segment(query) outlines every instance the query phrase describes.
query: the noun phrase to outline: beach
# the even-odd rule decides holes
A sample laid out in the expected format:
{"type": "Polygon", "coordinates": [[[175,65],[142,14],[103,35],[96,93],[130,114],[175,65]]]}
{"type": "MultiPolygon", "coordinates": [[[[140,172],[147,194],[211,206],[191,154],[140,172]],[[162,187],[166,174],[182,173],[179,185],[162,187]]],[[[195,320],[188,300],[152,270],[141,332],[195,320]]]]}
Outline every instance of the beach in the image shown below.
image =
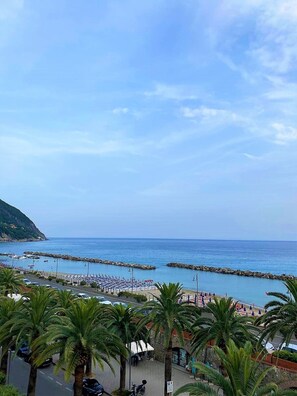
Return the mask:
{"type": "Polygon", "coordinates": [[[249,306],[262,307],[271,299],[267,295],[267,291],[285,292],[286,289],[282,281],[269,279],[199,271],[182,268],[171,268],[166,265],[171,262],[177,262],[196,265],[207,265],[212,267],[238,269],[245,271],[259,271],[263,273],[280,274],[291,274],[297,277],[297,242],[292,242],[192,240],[138,239],[68,238],[52,238],[42,242],[4,243],[0,244],[0,253],[10,253],[12,257],[1,257],[1,261],[11,266],[19,266],[24,269],[33,268],[40,271],[62,272],[67,274],[84,275],[88,274],[121,277],[128,281],[132,277],[138,281],[152,280],[161,283],[166,282],[181,283],[184,289],[193,292],[197,290],[197,277],[199,290],[214,293],[221,296],[229,296],[249,306]],[[156,268],[150,271],[129,267],[79,261],[70,261],[48,257],[44,257],[19,260],[13,258],[14,254],[21,255],[26,251],[35,251],[86,258],[94,258],[106,261],[152,265],[156,268]]]}

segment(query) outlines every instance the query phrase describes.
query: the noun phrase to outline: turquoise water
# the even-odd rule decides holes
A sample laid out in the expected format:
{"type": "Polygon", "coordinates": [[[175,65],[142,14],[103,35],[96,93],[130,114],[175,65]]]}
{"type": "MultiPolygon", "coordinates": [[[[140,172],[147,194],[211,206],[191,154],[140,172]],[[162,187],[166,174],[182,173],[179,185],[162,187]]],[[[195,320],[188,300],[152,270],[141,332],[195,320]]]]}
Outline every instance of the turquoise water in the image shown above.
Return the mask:
{"type": "MultiPolygon", "coordinates": [[[[245,270],[252,270],[277,274],[291,274],[297,276],[297,242],[261,241],[233,241],[209,240],[133,239],[64,238],[52,238],[46,241],[22,243],[0,243],[0,252],[20,254],[27,250],[64,254],[76,256],[97,258],[134,263],[151,264],[157,266],[156,270],[150,271],[134,270],[134,277],[138,279],[152,279],[157,282],[181,282],[185,288],[196,289],[196,283],[193,279],[195,275],[194,271],[175,268],[168,268],[166,264],[173,261],[177,262],[202,265],[207,265],[245,270]]],[[[241,301],[263,306],[268,300],[265,291],[286,291],[281,281],[233,276],[198,271],[198,290],[210,291],[218,294],[231,296],[241,301]]],[[[128,268],[96,264],[87,265],[82,262],[58,261],[41,257],[40,261],[35,259],[35,269],[55,271],[58,264],[58,271],[70,273],[100,273],[122,276],[128,278],[132,276],[128,268]]],[[[3,261],[26,268],[33,260],[15,260],[2,258],[3,261]]]]}

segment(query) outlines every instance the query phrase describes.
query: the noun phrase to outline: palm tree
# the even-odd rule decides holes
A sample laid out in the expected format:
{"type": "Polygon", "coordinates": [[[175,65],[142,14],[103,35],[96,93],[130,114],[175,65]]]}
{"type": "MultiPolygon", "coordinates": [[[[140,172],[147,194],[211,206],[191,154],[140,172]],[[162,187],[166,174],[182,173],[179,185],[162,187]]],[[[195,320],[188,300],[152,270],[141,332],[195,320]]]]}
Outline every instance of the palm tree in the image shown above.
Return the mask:
{"type": "Polygon", "coordinates": [[[16,274],[14,270],[7,268],[0,268],[0,288],[1,290],[4,294],[6,296],[15,292],[18,292],[22,284],[22,280],[20,276],[21,275],[16,274]]]}
{"type": "Polygon", "coordinates": [[[255,331],[255,327],[252,322],[251,318],[239,316],[236,311],[236,306],[231,297],[228,298],[214,298],[214,302],[208,303],[202,311],[204,315],[199,317],[195,322],[192,328],[193,337],[191,341],[193,352],[198,353],[204,349],[209,341],[213,341],[220,348],[224,351],[226,351],[226,346],[231,339],[238,346],[244,345],[247,340],[255,340],[255,336],[252,335],[251,330],[255,331]]]}
{"type": "Polygon", "coordinates": [[[85,364],[87,364],[89,357],[102,369],[105,361],[112,369],[110,362],[111,357],[115,358],[119,355],[126,353],[126,349],[120,338],[113,334],[102,325],[100,318],[102,308],[98,302],[92,299],[90,300],[75,300],[68,310],[65,312],[65,316],[57,316],[58,322],[48,327],[47,333],[36,342],[36,347],[41,348],[46,342],[47,346],[42,352],[37,361],[38,365],[48,356],[56,353],[60,353],[60,357],[55,368],[56,372],[63,367],[65,370],[65,379],[69,380],[73,372],[75,377],[74,388],[74,396],[81,396],[85,364]]]}
{"type": "Polygon", "coordinates": [[[286,280],[284,283],[287,289],[287,293],[273,292],[268,292],[267,294],[276,298],[278,300],[273,300],[264,305],[267,312],[257,319],[256,324],[262,324],[265,326],[260,339],[267,337],[272,339],[279,331],[283,336],[283,342],[288,343],[293,336],[297,338],[297,280],[286,280]]]}
{"type": "MultiPolygon", "coordinates": [[[[22,301],[17,302],[11,298],[3,297],[0,300],[0,328],[13,318],[15,314],[20,308],[22,301]]],[[[2,347],[1,366],[0,368],[5,374],[7,370],[8,354],[9,348],[13,346],[14,342],[14,336],[9,332],[5,331],[0,337],[0,343],[2,347]]]]}
{"type": "Polygon", "coordinates": [[[179,303],[182,297],[182,285],[178,283],[161,284],[157,282],[156,286],[159,292],[160,292],[159,297],[155,297],[155,300],[150,301],[145,304],[143,310],[150,313],[140,321],[140,326],[150,323],[150,331],[154,332],[155,338],[158,338],[162,340],[165,351],[164,384],[164,396],[168,395],[166,387],[167,381],[171,381],[172,375],[172,356],[173,336],[175,333],[181,346],[184,345],[183,331],[189,330],[197,308],[184,302],[179,303]]]}
{"type": "Polygon", "coordinates": [[[238,348],[232,340],[226,345],[226,351],[224,351],[217,346],[214,347],[214,350],[224,368],[226,375],[224,375],[218,371],[201,363],[194,364],[201,374],[204,374],[212,384],[212,386],[199,382],[184,385],[175,392],[173,396],[177,396],[188,391],[190,396],[206,395],[213,396],[217,396],[219,392],[225,396],[230,396],[283,395],[296,395],[296,391],[284,391],[278,390],[278,386],[274,383],[265,384],[265,379],[269,371],[274,369],[270,367],[262,370],[259,362],[252,360],[253,348],[251,342],[246,342],[243,347],[238,348]]]}
{"type": "Polygon", "coordinates": [[[57,290],[55,295],[54,296],[55,301],[60,309],[59,310],[58,314],[61,315],[65,315],[65,311],[67,311],[71,306],[75,298],[74,294],[70,291],[63,289],[59,290],[57,290]]]}
{"type": "Polygon", "coordinates": [[[47,331],[48,326],[56,321],[57,317],[55,314],[58,310],[52,305],[53,291],[40,287],[36,287],[28,295],[28,300],[23,302],[19,310],[16,311],[12,319],[2,326],[0,330],[0,338],[7,332],[16,337],[16,349],[18,349],[23,342],[28,342],[30,350],[30,354],[28,362],[30,365],[30,373],[27,394],[29,396],[34,396],[35,392],[37,373],[37,366],[36,361],[39,352],[35,346],[35,341],[47,331]]]}
{"type": "MultiPolygon", "coordinates": [[[[147,338],[147,329],[143,325],[140,329],[138,323],[140,319],[140,314],[138,309],[128,306],[124,306],[119,304],[119,305],[108,307],[106,313],[107,320],[106,323],[108,329],[109,329],[121,339],[125,345],[127,345],[134,341],[142,340],[147,338]]],[[[126,379],[126,361],[127,353],[120,355],[120,386],[119,388],[120,392],[125,389],[126,379]]]]}

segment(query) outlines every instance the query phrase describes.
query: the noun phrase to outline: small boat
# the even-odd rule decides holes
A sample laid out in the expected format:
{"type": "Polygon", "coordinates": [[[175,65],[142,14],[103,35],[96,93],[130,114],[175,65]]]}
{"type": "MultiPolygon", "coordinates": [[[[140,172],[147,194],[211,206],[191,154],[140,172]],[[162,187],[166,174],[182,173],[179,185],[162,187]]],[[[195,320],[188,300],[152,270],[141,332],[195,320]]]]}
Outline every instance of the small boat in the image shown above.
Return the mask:
{"type": "Polygon", "coordinates": [[[34,264],[28,264],[28,267],[32,269],[33,267],[34,269],[34,264]]]}

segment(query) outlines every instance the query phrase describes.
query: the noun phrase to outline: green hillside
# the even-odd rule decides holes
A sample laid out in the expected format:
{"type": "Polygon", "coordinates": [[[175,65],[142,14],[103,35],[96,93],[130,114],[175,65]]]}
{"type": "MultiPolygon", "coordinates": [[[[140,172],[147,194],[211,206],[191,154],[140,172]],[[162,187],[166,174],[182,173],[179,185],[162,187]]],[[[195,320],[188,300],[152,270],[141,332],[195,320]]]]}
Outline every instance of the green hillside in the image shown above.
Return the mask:
{"type": "Polygon", "coordinates": [[[25,215],[21,211],[14,207],[6,203],[0,199],[0,241],[32,241],[45,240],[46,238],[44,234],[40,232],[33,222],[25,215]]]}

